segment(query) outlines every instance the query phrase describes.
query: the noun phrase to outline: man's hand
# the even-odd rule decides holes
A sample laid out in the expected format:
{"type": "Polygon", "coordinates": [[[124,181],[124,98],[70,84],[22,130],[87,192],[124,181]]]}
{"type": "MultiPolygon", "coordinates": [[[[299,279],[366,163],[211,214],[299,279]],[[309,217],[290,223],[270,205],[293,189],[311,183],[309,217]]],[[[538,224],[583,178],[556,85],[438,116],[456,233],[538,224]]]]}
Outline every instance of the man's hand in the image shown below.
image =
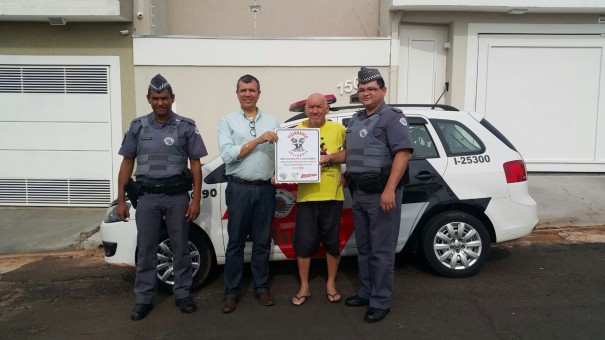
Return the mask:
{"type": "Polygon", "coordinates": [[[131,177],[133,171],[135,160],[135,158],[123,157],[118,175],[118,204],[116,210],[116,215],[123,221],[127,221],[129,218],[129,208],[125,201],[125,185],[131,177]]]}
{"type": "Polygon", "coordinates": [[[200,214],[200,201],[198,200],[192,199],[188,207],[186,215],[188,223],[198,218],[200,214]]]}
{"type": "Polygon", "coordinates": [[[332,163],[332,161],[330,155],[320,155],[319,159],[319,163],[321,166],[325,166],[332,163]]]}
{"type": "Polygon", "coordinates": [[[261,141],[261,143],[267,142],[272,143],[277,141],[278,139],[277,135],[275,132],[271,131],[266,131],[259,137],[261,141]]]}
{"type": "Polygon", "coordinates": [[[395,200],[395,192],[390,190],[384,190],[381,196],[380,202],[380,206],[384,212],[387,212],[395,208],[396,201],[395,200]]]}
{"type": "Polygon", "coordinates": [[[347,187],[347,182],[346,178],[344,174],[341,174],[339,182],[339,186],[343,188],[347,187]]]}
{"type": "Polygon", "coordinates": [[[116,215],[123,221],[128,221],[130,215],[129,214],[129,208],[125,201],[118,201],[117,207],[116,210],[116,215]]]}
{"type": "Polygon", "coordinates": [[[398,184],[403,176],[409,160],[411,154],[410,149],[401,149],[396,152],[391,169],[391,171],[384,190],[381,196],[380,206],[384,212],[394,209],[396,205],[395,196],[395,191],[398,184]]]}

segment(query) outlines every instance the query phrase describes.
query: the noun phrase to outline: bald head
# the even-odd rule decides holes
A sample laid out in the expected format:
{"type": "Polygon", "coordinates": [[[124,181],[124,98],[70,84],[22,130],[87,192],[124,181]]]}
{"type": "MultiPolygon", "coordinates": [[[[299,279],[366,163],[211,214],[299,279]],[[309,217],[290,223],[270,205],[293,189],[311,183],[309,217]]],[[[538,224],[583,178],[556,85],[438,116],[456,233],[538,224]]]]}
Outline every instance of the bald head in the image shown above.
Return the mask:
{"type": "Polygon", "coordinates": [[[324,95],[323,95],[319,93],[312,93],[307,99],[306,104],[308,105],[309,102],[312,101],[315,103],[319,102],[323,104],[325,106],[327,106],[327,101],[324,95]]]}
{"type": "Polygon", "coordinates": [[[324,95],[317,93],[312,93],[308,98],[305,105],[305,113],[309,119],[308,122],[308,127],[315,128],[319,128],[325,124],[325,117],[329,110],[328,107],[327,101],[324,95]]]}

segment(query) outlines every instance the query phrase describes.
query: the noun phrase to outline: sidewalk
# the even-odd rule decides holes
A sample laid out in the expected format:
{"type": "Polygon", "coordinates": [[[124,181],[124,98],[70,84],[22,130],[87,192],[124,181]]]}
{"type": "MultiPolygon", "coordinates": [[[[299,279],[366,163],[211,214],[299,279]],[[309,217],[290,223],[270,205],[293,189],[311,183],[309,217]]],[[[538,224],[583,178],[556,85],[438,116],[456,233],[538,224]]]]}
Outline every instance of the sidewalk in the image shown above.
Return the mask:
{"type": "MultiPolygon", "coordinates": [[[[0,254],[35,252],[84,248],[95,248],[102,245],[98,229],[107,208],[55,208],[33,207],[26,208],[0,207],[0,254]]],[[[529,174],[530,194],[538,204],[538,212],[540,219],[537,229],[558,228],[568,228],[605,225],[605,174],[529,174]]]]}
{"type": "MultiPolygon", "coordinates": [[[[37,207],[0,207],[0,254],[34,252],[39,252],[80,248],[82,242],[95,233],[99,236],[96,232],[104,216],[106,208],[59,208],[37,207]]],[[[100,245],[100,236],[96,245],[100,245]]]]}
{"type": "Polygon", "coordinates": [[[546,226],[578,226],[605,225],[605,174],[543,174],[529,173],[529,187],[531,196],[538,204],[538,212],[540,220],[538,228],[546,226]]]}

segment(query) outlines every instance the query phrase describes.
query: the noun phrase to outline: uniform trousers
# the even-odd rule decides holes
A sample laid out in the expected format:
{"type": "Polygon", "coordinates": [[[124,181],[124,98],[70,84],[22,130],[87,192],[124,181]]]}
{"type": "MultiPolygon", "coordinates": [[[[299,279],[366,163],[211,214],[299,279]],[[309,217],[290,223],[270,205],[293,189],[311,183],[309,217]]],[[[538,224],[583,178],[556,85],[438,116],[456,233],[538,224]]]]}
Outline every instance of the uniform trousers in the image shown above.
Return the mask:
{"type": "Polygon", "coordinates": [[[190,200],[188,191],[181,194],[170,195],[162,194],[151,194],[147,193],[139,197],[136,211],[137,241],[138,252],[135,285],[136,303],[151,303],[157,287],[157,254],[160,232],[163,221],[165,221],[172,248],[174,284],[173,290],[175,298],[180,299],[189,296],[192,283],[192,265],[189,253],[188,234],[190,225],[185,216],[187,211],[190,200]]]}
{"type": "Polygon", "coordinates": [[[239,284],[243,275],[245,242],[249,234],[253,242],[251,264],[251,268],[254,281],[254,290],[255,294],[268,290],[269,270],[269,258],[271,243],[270,230],[275,210],[275,186],[269,183],[258,185],[240,183],[229,181],[226,190],[226,203],[228,207],[228,232],[229,238],[227,247],[224,271],[225,289],[224,296],[238,297],[240,292],[239,284]]]}
{"type": "Polygon", "coordinates": [[[354,220],[356,241],[358,252],[358,273],[360,284],[358,291],[358,296],[369,300],[369,306],[373,308],[390,309],[390,299],[392,294],[394,282],[394,267],[397,242],[400,226],[403,189],[395,189],[396,207],[385,213],[380,207],[380,201],[381,193],[367,193],[356,189],[352,197],[353,201],[352,211],[354,220]]]}

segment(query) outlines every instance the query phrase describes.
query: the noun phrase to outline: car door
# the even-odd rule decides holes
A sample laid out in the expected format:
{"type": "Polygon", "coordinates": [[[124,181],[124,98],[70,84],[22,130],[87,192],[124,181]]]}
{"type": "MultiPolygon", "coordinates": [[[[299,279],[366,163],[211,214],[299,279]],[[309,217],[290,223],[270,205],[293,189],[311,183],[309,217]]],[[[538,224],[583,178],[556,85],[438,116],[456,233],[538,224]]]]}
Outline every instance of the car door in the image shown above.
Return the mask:
{"type": "MultiPolygon", "coordinates": [[[[405,174],[405,179],[401,224],[398,241],[398,251],[403,247],[429,204],[430,199],[443,187],[443,180],[442,176],[447,166],[447,160],[445,152],[438,139],[436,132],[425,117],[406,113],[407,119],[414,148],[414,152],[408,164],[408,168],[405,174]]],[[[351,209],[352,203],[350,193],[346,189],[343,217],[347,211],[351,209]]],[[[344,250],[355,251],[356,246],[354,237],[350,237],[344,250]]],[[[350,229],[354,230],[352,218],[342,222],[341,228],[349,229],[348,223],[351,224],[350,229]]],[[[350,121],[350,117],[340,117],[339,121],[346,127],[350,121]]]]}
{"type": "Polygon", "coordinates": [[[406,114],[414,149],[405,176],[401,225],[398,242],[398,248],[403,247],[426,210],[446,186],[442,177],[446,170],[448,161],[445,152],[433,127],[425,117],[406,114]]]}

